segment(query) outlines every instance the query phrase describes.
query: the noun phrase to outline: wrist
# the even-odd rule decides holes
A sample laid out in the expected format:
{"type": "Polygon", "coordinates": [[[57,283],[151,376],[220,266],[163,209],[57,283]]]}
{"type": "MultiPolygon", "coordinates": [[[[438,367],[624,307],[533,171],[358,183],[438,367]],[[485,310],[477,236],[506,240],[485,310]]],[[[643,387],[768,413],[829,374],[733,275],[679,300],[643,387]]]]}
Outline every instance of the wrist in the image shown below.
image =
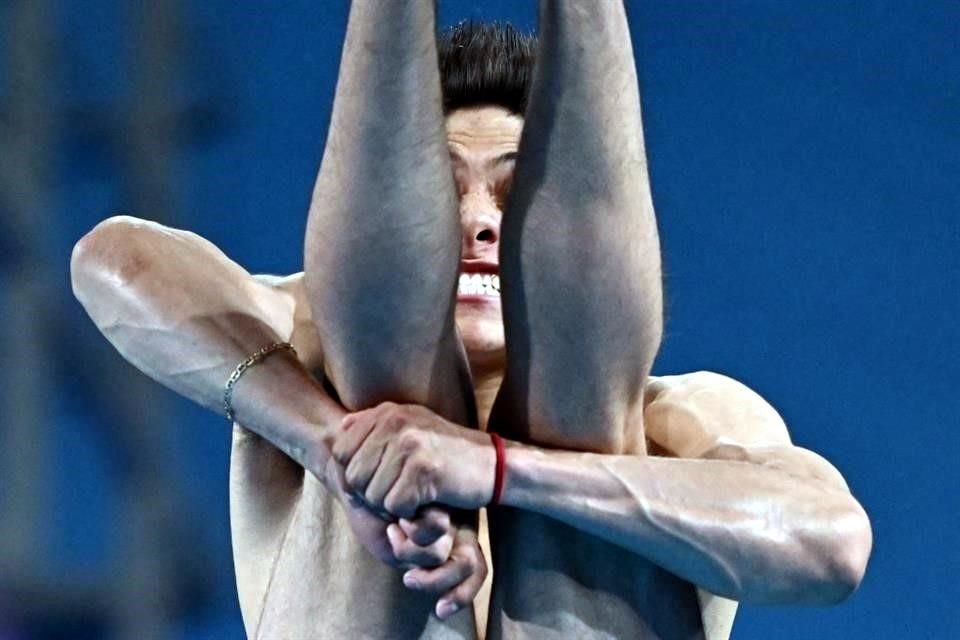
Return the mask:
{"type": "Polygon", "coordinates": [[[292,353],[282,352],[265,359],[249,369],[236,381],[231,400],[236,419],[239,423],[263,437],[324,483],[328,483],[328,463],[333,439],[345,412],[328,394],[292,353]]]}
{"type": "Polygon", "coordinates": [[[317,476],[321,483],[341,504],[345,504],[350,496],[348,488],[344,479],[343,472],[334,458],[328,455],[323,466],[324,473],[317,476]]]}
{"type": "Polygon", "coordinates": [[[523,509],[529,509],[534,501],[533,497],[551,472],[551,462],[543,449],[504,439],[503,473],[502,488],[499,505],[523,509]]]}
{"type": "Polygon", "coordinates": [[[496,485],[498,457],[495,441],[495,433],[464,429],[464,438],[472,442],[472,446],[453,458],[452,463],[460,467],[459,472],[453,475],[458,479],[448,489],[449,496],[438,501],[473,511],[492,506],[496,485]],[[465,461],[469,461],[468,467],[463,465],[465,461]]]}
{"type": "Polygon", "coordinates": [[[493,481],[489,500],[486,506],[493,507],[499,505],[502,501],[506,470],[506,451],[505,442],[502,437],[492,431],[489,435],[494,452],[493,481]]]}
{"type": "Polygon", "coordinates": [[[250,368],[257,366],[272,355],[282,351],[288,351],[295,360],[298,354],[290,342],[282,342],[274,341],[253,352],[237,365],[225,383],[223,394],[223,401],[225,416],[230,422],[234,422],[236,418],[232,402],[233,392],[236,384],[250,368]]]}

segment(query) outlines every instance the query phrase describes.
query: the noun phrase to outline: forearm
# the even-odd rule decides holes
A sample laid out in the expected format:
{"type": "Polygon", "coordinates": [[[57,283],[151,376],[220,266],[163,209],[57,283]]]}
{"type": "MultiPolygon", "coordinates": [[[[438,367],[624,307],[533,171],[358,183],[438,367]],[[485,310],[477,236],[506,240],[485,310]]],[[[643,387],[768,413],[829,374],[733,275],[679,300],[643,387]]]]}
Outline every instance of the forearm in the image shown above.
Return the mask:
{"type": "Polygon", "coordinates": [[[452,309],[459,254],[459,232],[455,193],[445,136],[435,38],[434,1],[384,2],[377,0],[354,0],[351,8],[328,139],[310,210],[305,251],[306,283],[324,345],[329,371],[346,406],[355,410],[397,397],[431,404],[451,394],[452,386],[440,391],[429,388],[438,381],[457,378],[452,365],[456,359],[452,309]],[[432,372],[432,378],[408,375],[410,370],[429,371],[439,359],[441,370],[432,372]]]}
{"type": "MultiPolygon", "coordinates": [[[[262,346],[291,339],[294,315],[292,298],[258,282],[209,243],[197,235],[122,216],[102,223],[77,244],[70,264],[74,292],[102,333],[127,360],[156,381],[222,415],[224,384],[238,363],[262,346]]],[[[337,406],[293,356],[279,352],[248,371],[236,385],[233,402],[237,417],[248,428],[266,438],[304,466],[315,467],[324,461],[308,460],[306,451],[315,450],[321,426],[337,420],[337,406]]]]}
{"type": "Polygon", "coordinates": [[[844,599],[858,584],[869,553],[869,525],[861,507],[848,493],[794,476],[781,470],[738,461],[678,459],[555,452],[517,445],[508,448],[508,469],[503,504],[542,513],[638,553],[679,576],[719,596],[756,603],[829,604],[844,599]]]}

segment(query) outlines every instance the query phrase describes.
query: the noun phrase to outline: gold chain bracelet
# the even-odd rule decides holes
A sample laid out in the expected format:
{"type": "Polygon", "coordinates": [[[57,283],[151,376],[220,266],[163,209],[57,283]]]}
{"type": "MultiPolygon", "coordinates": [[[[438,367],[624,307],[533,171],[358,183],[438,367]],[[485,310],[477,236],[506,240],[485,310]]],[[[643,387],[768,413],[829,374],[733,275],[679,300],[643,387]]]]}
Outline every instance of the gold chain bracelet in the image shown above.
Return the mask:
{"type": "Polygon", "coordinates": [[[278,342],[263,347],[259,349],[237,365],[225,384],[223,398],[224,408],[227,419],[232,422],[235,418],[232,403],[233,390],[236,383],[247,370],[259,363],[273,353],[283,350],[289,351],[296,356],[296,351],[290,343],[284,342],[280,343],[278,342]]]}

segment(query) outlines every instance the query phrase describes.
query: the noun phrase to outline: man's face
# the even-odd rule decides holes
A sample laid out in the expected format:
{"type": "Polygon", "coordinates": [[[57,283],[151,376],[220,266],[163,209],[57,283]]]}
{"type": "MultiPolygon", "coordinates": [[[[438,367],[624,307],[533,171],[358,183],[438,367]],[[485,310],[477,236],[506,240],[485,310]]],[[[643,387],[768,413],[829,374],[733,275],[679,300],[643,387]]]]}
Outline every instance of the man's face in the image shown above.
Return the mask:
{"type": "Polygon", "coordinates": [[[523,118],[500,107],[477,107],[457,110],[449,114],[446,120],[448,141],[456,186],[458,190],[462,235],[462,246],[456,320],[473,369],[503,368],[505,361],[505,343],[501,310],[498,256],[502,213],[513,176],[516,156],[523,124],[523,118]]]}

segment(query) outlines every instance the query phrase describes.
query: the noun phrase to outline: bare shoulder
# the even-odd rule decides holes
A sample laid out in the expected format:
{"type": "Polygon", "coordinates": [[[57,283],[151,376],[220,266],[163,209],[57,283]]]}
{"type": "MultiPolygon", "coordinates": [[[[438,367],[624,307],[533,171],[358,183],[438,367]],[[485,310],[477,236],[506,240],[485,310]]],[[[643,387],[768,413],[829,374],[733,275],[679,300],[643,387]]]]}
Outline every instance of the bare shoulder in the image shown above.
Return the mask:
{"type": "Polygon", "coordinates": [[[258,274],[253,276],[256,281],[288,296],[292,304],[291,332],[289,336],[284,336],[296,349],[300,359],[308,369],[317,370],[321,368],[323,359],[319,336],[314,325],[311,310],[304,283],[304,276],[303,272],[283,276],[264,274],[258,274]]]}
{"type": "MultiPolygon", "coordinates": [[[[670,456],[690,458],[708,456],[720,443],[763,442],[790,443],[784,420],[768,401],[744,383],[725,375],[708,371],[699,371],[685,374],[651,378],[645,390],[645,426],[647,438],[657,445],[657,449],[670,456]]],[[[730,637],[739,602],[715,594],[698,587],[697,591],[705,637],[711,640],[726,640],[730,637]]]]}
{"type": "Polygon", "coordinates": [[[645,427],[648,438],[679,457],[700,457],[712,448],[725,443],[747,446],[767,446],[790,445],[790,436],[784,420],[772,404],[744,383],[723,374],[707,371],[700,371],[684,374],[651,378],[645,391],[645,427]]]}
{"type": "Polygon", "coordinates": [[[651,380],[646,391],[644,412],[646,437],[673,457],[734,460],[752,463],[785,471],[800,479],[821,481],[841,491],[850,491],[846,481],[833,464],[814,451],[793,445],[786,424],[775,408],[758,393],[743,383],[722,374],[703,371],[677,376],[667,376],[651,380]]]}

